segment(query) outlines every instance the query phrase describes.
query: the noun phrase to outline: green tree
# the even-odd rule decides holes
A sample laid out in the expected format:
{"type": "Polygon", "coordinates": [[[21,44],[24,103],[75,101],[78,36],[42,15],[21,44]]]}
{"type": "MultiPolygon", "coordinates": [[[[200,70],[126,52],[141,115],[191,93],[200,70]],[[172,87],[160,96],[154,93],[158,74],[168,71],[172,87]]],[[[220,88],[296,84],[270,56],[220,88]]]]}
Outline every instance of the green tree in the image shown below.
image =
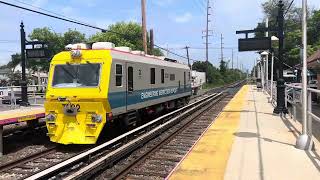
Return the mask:
{"type": "Polygon", "coordinates": [[[227,71],[227,63],[225,61],[221,60],[220,63],[219,70],[220,68],[220,73],[223,75],[225,75],[227,71]]]}
{"type": "Polygon", "coordinates": [[[7,68],[11,69],[12,73],[14,72],[17,65],[20,64],[21,60],[21,55],[18,53],[11,55],[11,61],[8,62],[6,66],[6,68],[7,68]]]}
{"type": "Polygon", "coordinates": [[[217,68],[213,66],[209,61],[208,65],[208,67],[206,62],[196,61],[198,62],[194,62],[192,66],[192,69],[197,71],[200,72],[206,72],[207,69],[208,71],[207,75],[208,83],[211,84],[223,84],[222,76],[217,68]]]}
{"type": "Polygon", "coordinates": [[[45,42],[48,46],[48,51],[49,59],[28,59],[27,66],[32,69],[36,71],[39,67],[40,69],[41,70],[48,71],[50,62],[50,59],[56,54],[64,50],[64,43],[63,45],[64,40],[62,36],[60,34],[56,33],[49,28],[47,27],[43,27],[45,28],[37,28],[32,31],[29,35],[30,40],[36,40],[45,42]]]}
{"type": "Polygon", "coordinates": [[[100,32],[90,37],[90,41],[94,42],[103,41],[111,42],[113,43],[117,46],[125,46],[129,47],[134,50],[136,49],[139,50],[143,50],[143,47],[141,39],[142,29],[140,25],[136,23],[132,22],[127,23],[123,22],[118,22],[120,23],[113,24],[108,27],[109,31],[105,32],[100,32]]]}
{"type": "MultiPolygon", "coordinates": [[[[89,39],[91,42],[95,42],[104,41],[111,42],[115,44],[115,46],[124,46],[129,47],[133,50],[139,50],[143,51],[142,34],[142,27],[138,23],[132,22],[127,23],[125,22],[121,22],[110,25],[108,28],[109,31],[105,32],[100,32],[90,37],[89,39]]],[[[162,56],[163,54],[160,49],[155,48],[154,51],[154,55],[162,56]]]]}
{"type": "Polygon", "coordinates": [[[35,71],[40,70],[48,71],[50,62],[50,59],[56,54],[64,50],[66,45],[73,43],[77,43],[84,42],[86,41],[85,34],[82,33],[76,30],[72,30],[70,29],[62,35],[57,33],[56,33],[49,28],[47,27],[43,27],[45,28],[37,28],[33,30],[29,36],[30,40],[37,40],[45,42],[48,46],[49,54],[49,59],[28,59],[27,67],[35,71]]]}
{"type": "MultiPolygon", "coordinates": [[[[285,36],[284,57],[285,63],[289,64],[291,67],[299,63],[300,63],[300,49],[302,32],[301,28],[302,10],[293,4],[291,8],[287,11],[285,18],[285,36]]],[[[310,55],[316,51],[320,46],[320,37],[319,33],[320,23],[320,11],[314,11],[308,10],[308,51],[308,55],[310,55]]],[[[268,0],[268,1],[262,4],[262,6],[265,18],[269,17],[269,26],[273,28],[277,28],[277,23],[278,7],[276,2],[272,0],[268,0]]],[[[284,0],[285,5],[284,9],[287,10],[291,0],[284,0]]],[[[258,23],[257,27],[265,27],[265,22],[260,22],[262,23],[258,23]]],[[[256,37],[260,37],[264,36],[264,33],[256,33],[256,37]]],[[[274,35],[277,36],[277,32],[271,32],[270,36],[274,35]]],[[[277,54],[277,50],[275,47],[276,52],[277,54]]]]}
{"type": "Polygon", "coordinates": [[[63,43],[64,41],[63,45],[73,44],[78,43],[86,42],[85,34],[82,33],[76,30],[73,30],[69,29],[68,31],[64,33],[63,38],[63,43]]]}
{"type": "Polygon", "coordinates": [[[64,38],[60,34],[56,33],[49,28],[47,27],[43,27],[45,28],[37,28],[32,31],[30,35],[29,33],[29,38],[32,40],[36,40],[46,42],[48,46],[50,56],[52,56],[63,50],[64,50],[65,45],[64,44],[64,38]]]}

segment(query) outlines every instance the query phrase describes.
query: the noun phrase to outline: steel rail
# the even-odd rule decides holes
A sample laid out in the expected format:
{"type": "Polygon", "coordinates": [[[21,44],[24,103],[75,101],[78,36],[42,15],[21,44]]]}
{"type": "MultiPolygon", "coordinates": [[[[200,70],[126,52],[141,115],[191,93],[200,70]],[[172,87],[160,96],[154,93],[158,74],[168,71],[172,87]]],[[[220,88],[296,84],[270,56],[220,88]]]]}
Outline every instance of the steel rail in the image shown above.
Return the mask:
{"type": "Polygon", "coordinates": [[[102,157],[81,169],[80,170],[65,178],[63,179],[67,180],[83,178],[100,170],[103,165],[114,162],[115,161],[119,158],[115,159],[112,157],[116,157],[123,156],[123,154],[127,154],[152,139],[156,136],[160,134],[164,131],[173,126],[175,122],[179,121],[187,115],[188,115],[201,108],[208,103],[209,103],[214,99],[219,97],[223,94],[221,93],[213,97],[209,98],[204,102],[197,105],[188,110],[187,111],[159,126],[158,126],[147,133],[142,135],[142,136],[128,143],[112,152],[102,157]]]}
{"type": "Polygon", "coordinates": [[[166,137],[162,139],[155,145],[151,148],[135,159],[128,165],[121,170],[117,172],[117,173],[110,177],[110,179],[120,179],[125,178],[125,174],[126,176],[130,171],[132,169],[137,166],[138,166],[139,163],[145,160],[152,154],[155,152],[164,145],[171,141],[174,138],[189,127],[194,122],[206,112],[206,110],[210,109],[211,108],[225,98],[225,96],[223,95],[213,101],[201,109],[201,112],[200,112],[194,117],[181,126],[181,127],[171,134],[166,137]]]}
{"type": "Polygon", "coordinates": [[[11,161],[0,166],[0,171],[1,173],[16,167],[22,164],[24,164],[35,159],[37,159],[43,157],[56,151],[56,146],[52,147],[37,153],[35,153],[26,157],[13,161],[11,161]]]}
{"type": "Polygon", "coordinates": [[[47,169],[37,173],[25,179],[40,179],[47,178],[51,176],[55,173],[80,162],[84,159],[89,159],[94,156],[94,155],[119,142],[126,139],[131,136],[137,133],[147,129],[158,123],[175,115],[179,115],[170,120],[165,122],[153,129],[147,133],[142,135],[138,138],[126,144],[105,156],[97,160],[85,167],[82,171],[85,172],[94,165],[102,163],[104,161],[110,160],[110,156],[111,157],[116,155],[119,156],[119,149],[122,149],[131,145],[140,146],[139,142],[144,138],[146,139],[148,133],[149,137],[153,134],[153,136],[157,134],[155,129],[160,130],[178,120],[183,116],[185,116],[192,112],[193,112],[204,104],[213,99],[219,97],[223,93],[216,94],[210,95],[198,101],[167,114],[152,121],[146,124],[124,134],[118,137],[98,146],[78,155],[75,156],[65,161],[55,165],[47,169]]]}

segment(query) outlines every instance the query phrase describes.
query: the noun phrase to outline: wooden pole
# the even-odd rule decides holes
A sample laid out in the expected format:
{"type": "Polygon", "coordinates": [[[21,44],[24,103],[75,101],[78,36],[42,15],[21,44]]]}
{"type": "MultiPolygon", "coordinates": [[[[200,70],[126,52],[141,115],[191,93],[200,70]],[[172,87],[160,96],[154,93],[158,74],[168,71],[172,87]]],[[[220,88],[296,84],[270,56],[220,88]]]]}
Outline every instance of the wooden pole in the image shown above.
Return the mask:
{"type": "Polygon", "coordinates": [[[145,0],[141,0],[141,4],[142,16],[142,30],[143,42],[143,46],[145,54],[149,53],[147,51],[147,38],[146,23],[146,2],[145,0]]]}

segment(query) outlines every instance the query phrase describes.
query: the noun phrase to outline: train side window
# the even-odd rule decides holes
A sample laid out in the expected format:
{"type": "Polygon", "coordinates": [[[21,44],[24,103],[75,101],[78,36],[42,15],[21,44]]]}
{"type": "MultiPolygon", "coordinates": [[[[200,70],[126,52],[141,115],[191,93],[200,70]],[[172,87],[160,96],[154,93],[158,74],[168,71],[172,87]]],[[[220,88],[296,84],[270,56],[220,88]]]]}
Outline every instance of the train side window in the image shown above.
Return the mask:
{"type": "Polygon", "coordinates": [[[164,69],[161,69],[161,83],[163,84],[165,80],[164,81],[165,78],[165,74],[164,76],[165,72],[164,74],[164,69]]]}
{"type": "Polygon", "coordinates": [[[191,74],[192,73],[188,72],[188,79],[190,82],[191,78],[191,74]]]}
{"type": "Polygon", "coordinates": [[[184,89],[186,89],[186,72],[184,72],[184,89]]]}
{"type": "Polygon", "coordinates": [[[128,67],[128,91],[131,92],[134,90],[133,85],[133,67],[129,66],[131,67],[128,67]]]}
{"type": "Polygon", "coordinates": [[[174,81],[175,79],[175,74],[170,74],[170,81],[174,81]]]}
{"type": "Polygon", "coordinates": [[[116,85],[117,87],[121,87],[122,86],[122,82],[123,70],[123,66],[120,64],[116,64],[116,85]]]}
{"type": "Polygon", "coordinates": [[[150,84],[155,84],[155,68],[150,68],[150,84]]]}

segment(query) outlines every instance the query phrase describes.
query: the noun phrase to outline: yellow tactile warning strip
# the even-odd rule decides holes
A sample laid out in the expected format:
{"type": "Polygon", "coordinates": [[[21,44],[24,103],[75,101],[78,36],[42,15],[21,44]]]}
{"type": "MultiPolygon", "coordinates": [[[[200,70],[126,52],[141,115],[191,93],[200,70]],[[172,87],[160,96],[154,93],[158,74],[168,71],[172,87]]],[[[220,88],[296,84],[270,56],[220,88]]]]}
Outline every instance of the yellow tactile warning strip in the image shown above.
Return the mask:
{"type": "Polygon", "coordinates": [[[198,140],[194,146],[168,177],[168,179],[178,180],[195,179],[201,179],[220,180],[224,178],[224,175],[234,139],[234,135],[233,134],[237,131],[240,119],[240,114],[243,109],[244,104],[246,96],[249,91],[249,86],[243,86],[241,89],[229,103],[215,121],[203,134],[201,138],[198,140]]]}
{"type": "Polygon", "coordinates": [[[44,107],[28,107],[26,108],[21,108],[13,110],[4,111],[0,112],[0,125],[4,125],[13,123],[31,120],[39,118],[44,117],[45,113],[44,107]]]}

